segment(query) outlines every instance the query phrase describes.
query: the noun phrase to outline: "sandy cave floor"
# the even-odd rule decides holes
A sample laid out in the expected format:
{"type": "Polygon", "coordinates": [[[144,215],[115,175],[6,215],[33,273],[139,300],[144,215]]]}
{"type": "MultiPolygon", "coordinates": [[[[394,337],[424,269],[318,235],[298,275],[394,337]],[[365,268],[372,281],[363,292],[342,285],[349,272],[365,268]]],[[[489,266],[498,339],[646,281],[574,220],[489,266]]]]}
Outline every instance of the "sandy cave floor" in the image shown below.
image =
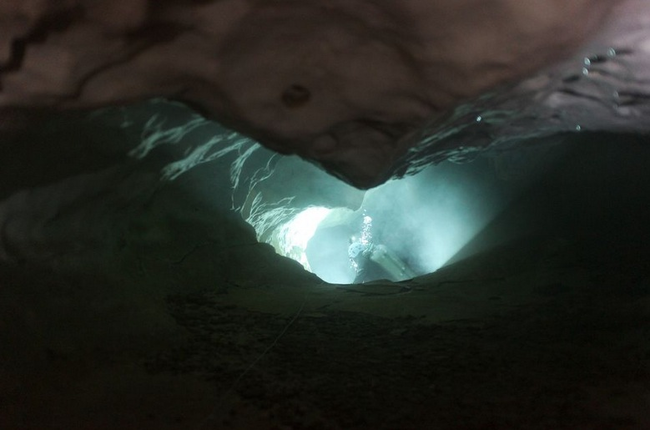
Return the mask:
{"type": "MultiPolygon", "coordinates": [[[[376,283],[360,286],[309,285],[301,288],[263,285],[253,289],[221,284],[208,288],[177,287],[157,290],[136,279],[106,285],[102,278],[61,275],[42,269],[2,265],[0,382],[0,429],[557,429],[650,429],[650,280],[648,269],[641,261],[595,261],[566,245],[561,250],[544,238],[519,243],[462,261],[425,277],[399,284],[376,283]]],[[[196,255],[192,264],[201,265],[202,255],[196,255]]],[[[207,261],[210,248],[200,249],[207,261]]]]}

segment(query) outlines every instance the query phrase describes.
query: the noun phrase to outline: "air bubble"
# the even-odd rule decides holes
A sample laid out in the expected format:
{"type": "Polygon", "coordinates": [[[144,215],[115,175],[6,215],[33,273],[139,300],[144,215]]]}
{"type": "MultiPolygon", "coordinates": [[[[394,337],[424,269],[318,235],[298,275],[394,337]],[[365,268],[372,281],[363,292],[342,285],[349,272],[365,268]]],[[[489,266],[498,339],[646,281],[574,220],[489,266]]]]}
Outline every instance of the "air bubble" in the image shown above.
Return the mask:
{"type": "Polygon", "coordinates": [[[482,120],[482,116],[478,115],[476,118],[476,122],[481,122],[482,120]]]}
{"type": "Polygon", "coordinates": [[[586,76],[588,76],[589,72],[589,71],[586,67],[582,69],[582,74],[586,76]]]}
{"type": "Polygon", "coordinates": [[[581,131],[581,127],[580,125],[576,125],[575,130],[577,131],[581,131]]]}
{"type": "Polygon", "coordinates": [[[610,57],[614,57],[618,54],[617,53],[615,49],[610,47],[607,52],[607,56],[610,57]]]}
{"type": "Polygon", "coordinates": [[[584,60],[584,65],[586,66],[590,66],[591,64],[591,60],[589,58],[585,57],[584,60]]]}

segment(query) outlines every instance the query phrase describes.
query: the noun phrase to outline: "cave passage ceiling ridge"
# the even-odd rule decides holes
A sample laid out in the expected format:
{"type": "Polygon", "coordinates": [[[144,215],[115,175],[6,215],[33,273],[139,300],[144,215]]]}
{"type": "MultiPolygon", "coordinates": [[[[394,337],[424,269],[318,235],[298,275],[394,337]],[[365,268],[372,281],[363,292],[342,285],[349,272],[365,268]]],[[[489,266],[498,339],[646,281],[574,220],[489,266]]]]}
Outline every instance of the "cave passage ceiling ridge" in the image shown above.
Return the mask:
{"type": "MultiPolygon", "coordinates": [[[[472,158],[472,153],[490,147],[502,149],[529,138],[570,131],[648,132],[649,90],[650,8],[645,0],[579,0],[541,6],[532,1],[469,1],[458,3],[411,0],[392,5],[369,2],[283,2],[261,3],[239,1],[213,2],[86,1],[25,3],[12,0],[4,3],[1,12],[4,33],[0,34],[0,123],[4,130],[16,127],[23,113],[43,109],[87,108],[129,103],[156,96],[186,101],[206,115],[278,152],[297,154],[315,162],[334,175],[364,189],[441,160],[472,158]]],[[[226,145],[223,151],[242,150],[244,143],[236,134],[207,140],[193,155],[198,162],[212,145],[226,145]]],[[[182,172],[172,165],[164,174],[173,176],[182,172]]]]}

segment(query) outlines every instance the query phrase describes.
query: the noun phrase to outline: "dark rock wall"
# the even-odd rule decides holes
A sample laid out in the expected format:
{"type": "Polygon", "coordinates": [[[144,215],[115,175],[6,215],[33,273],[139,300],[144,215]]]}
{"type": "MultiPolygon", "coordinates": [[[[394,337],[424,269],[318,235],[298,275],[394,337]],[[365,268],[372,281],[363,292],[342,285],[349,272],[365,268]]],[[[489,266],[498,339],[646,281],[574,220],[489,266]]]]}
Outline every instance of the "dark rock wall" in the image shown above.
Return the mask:
{"type": "MultiPolygon", "coordinates": [[[[133,270],[132,264],[146,265],[139,255],[152,264],[180,264],[199,248],[211,247],[215,259],[211,264],[215,279],[237,279],[237,283],[255,282],[255,273],[287,281],[294,277],[309,279],[299,266],[277,255],[270,246],[258,243],[255,230],[246,224],[236,209],[230,165],[241,155],[237,153],[192,167],[174,180],[164,180],[162,171],[189,151],[192,139],[199,140],[204,136],[192,136],[176,145],[162,145],[140,160],[127,154],[141,143],[141,134],[114,121],[119,115],[106,112],[90,119],[87,115],[52,117],[39,128],[2,141],[2,202],[0,210],[1,256],[4,261],[53,267],[62,271],[81,272],[94,271],[108,275],[133,270]]],[[[266,165],[271,154],[260,160],[252,160],[260,169],[266,165]]],[[[247,194],[250,183],[242,181],[241,188],[247,194]]],[[[143,114],[135,107],[134,120],[143,114]]],[[[273,205],[273,194],[266,201],[273,205]]]]}

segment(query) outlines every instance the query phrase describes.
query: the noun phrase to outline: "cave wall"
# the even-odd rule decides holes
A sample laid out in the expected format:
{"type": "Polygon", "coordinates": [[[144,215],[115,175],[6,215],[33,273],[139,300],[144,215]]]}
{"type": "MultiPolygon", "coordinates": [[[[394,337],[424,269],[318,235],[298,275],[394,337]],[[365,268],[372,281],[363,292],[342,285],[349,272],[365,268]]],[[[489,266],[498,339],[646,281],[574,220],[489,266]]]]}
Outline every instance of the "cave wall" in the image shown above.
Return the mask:
{"type": "MultiPolygon", "coordinates": [[[[0,253],[3,261],[30,266],[48,267],[64,273],[97,273],[111,277],[142,275],[166,267],[170,270],[180,265],[198,250],[210,250],[210,277],[213,282],[230,282],[240,285],[264,282],[319,282],[296,263],[277,255],[271,246],[257,242],[259,232],[244,222],[242,210],[249,195],[254,194],[263,208],[278,206],[283,210],[267,221],[269,226],[277,226],[298,210],[310,204],[347,204],[344,196],[332,192],[313,195],[309,175],[323,175],[314,168],[310,171],[299,165],[292,169],[290,159],[283,162],[295,182],[295,187],[283,176],[277,185],[261,187],[260,181],[272,174],[276,156],[248,141],[246,147],[224,152],[221,146],[197,160],[194,150],[208,139],[227,133],[214,124],[212,130],[175,129],[175,123],[184,124],[193,114],[184,107],[157,103],[150,105],[106,111],[89,116],[85,114],[54,116],[30,132],[3,139],[2,200],[0,207],[0,253]],[[176,142],[167,135],[147,134],[146,123],[161,116],[168,122],[162,129],[180,134],[176,142]],[[142,156],[142,144],[153,139],[159,139],[142,156]],[[296,199],[288,202],[272,188],[280,189],[296,199]],[[164,178],[171,165],[178,176],[171,179],[164,178]]],[[[196,280],[207,283],[207,277],[196,280]]]]}

